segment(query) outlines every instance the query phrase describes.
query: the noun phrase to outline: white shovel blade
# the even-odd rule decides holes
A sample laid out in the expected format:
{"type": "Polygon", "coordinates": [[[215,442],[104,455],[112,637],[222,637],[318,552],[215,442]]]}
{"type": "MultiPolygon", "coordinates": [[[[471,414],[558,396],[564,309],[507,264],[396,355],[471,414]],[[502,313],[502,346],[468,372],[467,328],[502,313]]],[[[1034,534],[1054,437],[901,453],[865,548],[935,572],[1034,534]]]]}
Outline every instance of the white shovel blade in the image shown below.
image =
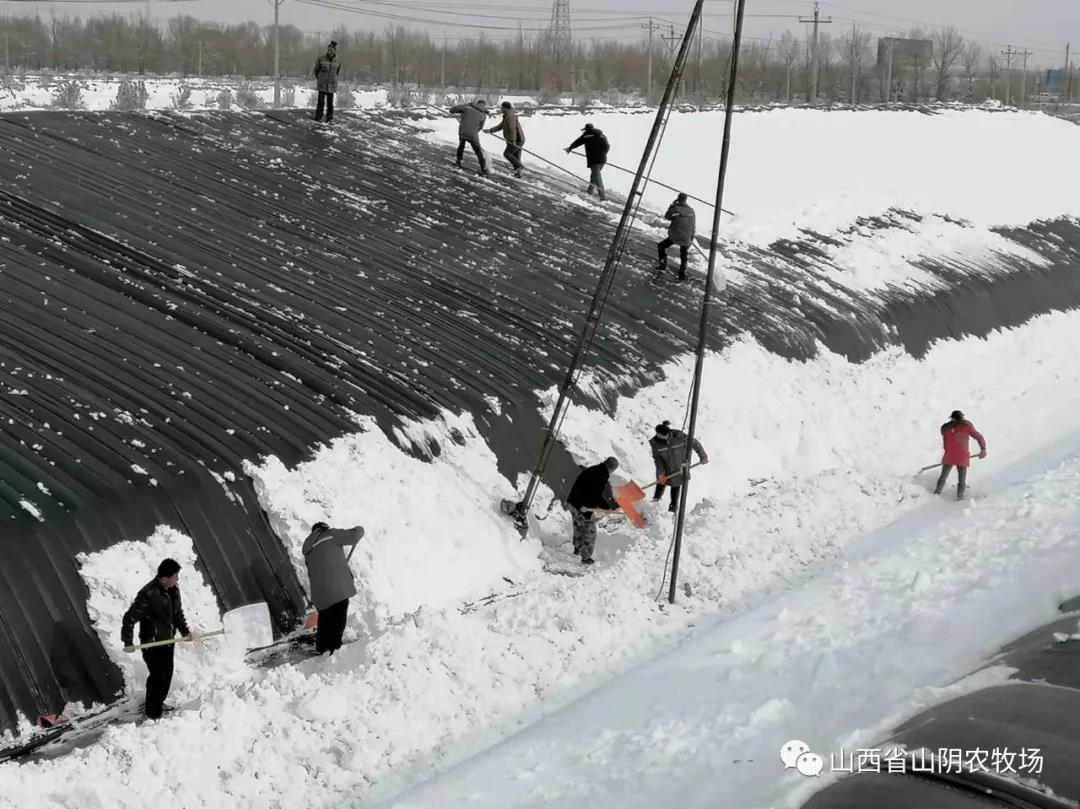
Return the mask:
{"type": "Polygon", "coordinates": [[[226,612],[222,617],[227,645],[232,649],[242,653],[248,649],[264,646],[273,642],[273,632],[269,609],[264,601],[240,607],[226,612]]]}

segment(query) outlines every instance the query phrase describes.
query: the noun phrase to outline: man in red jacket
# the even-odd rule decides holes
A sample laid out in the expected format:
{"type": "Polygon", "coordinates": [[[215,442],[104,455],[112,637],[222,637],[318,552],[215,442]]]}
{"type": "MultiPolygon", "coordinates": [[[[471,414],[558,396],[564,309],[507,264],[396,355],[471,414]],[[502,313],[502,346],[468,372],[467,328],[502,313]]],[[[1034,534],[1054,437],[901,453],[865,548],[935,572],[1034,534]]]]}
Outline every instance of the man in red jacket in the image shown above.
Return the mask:
{"type": "Polygon", "coordinates": [[[964,416],[960,410],[952,412],[950,420],[940,427],[944,450],[941,473],[933,493],[941,494],[953,466],[958,468],[957,500],[963,499],[966,486],[966,475],[970,462],[969,439],[974,438],[980,446],[979,458],[986,458],[986,442],[984,438],[964,416]]]}

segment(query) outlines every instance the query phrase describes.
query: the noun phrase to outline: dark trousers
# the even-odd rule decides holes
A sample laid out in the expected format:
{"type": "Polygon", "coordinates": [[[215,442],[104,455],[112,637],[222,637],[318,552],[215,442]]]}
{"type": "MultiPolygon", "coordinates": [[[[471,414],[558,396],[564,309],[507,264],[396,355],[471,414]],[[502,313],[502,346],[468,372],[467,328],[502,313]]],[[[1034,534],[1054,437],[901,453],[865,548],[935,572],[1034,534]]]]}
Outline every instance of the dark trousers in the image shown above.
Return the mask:
{"type": "Polygon", "coordinates": [[[173,672],[175,645],[166,646],[142,650],[142,655],[148,669],[146,688],[144,713],[148,718],[157,719],[161,717],[164,704],[170,689],[173,672]]]}
{"type": "Polygon", "coordinates": [[[318,612],[318,620],[316,632],[316,650],[318,654],[335,651],[342,646],[342,640],[347,621],[348,599],[344,599],[318,612]]]}
{"type": "MultiPolygon", "coordinates": [[[[667,250],[675,244],[671,238],[668,238],[658,244],[658,252],[660,264],[665,268],[667,264],[667,250]]],[[[689,247],[681,245],[679,246],[680,256],[680,268],[679,277],[684,279],[686,275],[689,247]]]]}
{"type": "Polygon", "coordinates": [[[515,171],[519,171],[523,168],[523,164],[521,160],[522,147],[512,144],[507,144],[503,154],[507,161],[511,164],[515,171]]]}
{"type": "Polygon", "coordinates": [[[602,177],[603,164],[589,166],[590,174],[590,181],[587,193],[591,194],[596,190],[601,200],[605,200],[605,189],[602,177]]]}
{"type": "Polygon", "coordinates": [[[482,171],[487,171],[486,157],[477,135],[469,137],[460,137],[457,152],[457,163],[460,167],[463,158],[466,144],[470,144],[477,157],[482,171]]]}
{"type": "Polygon", "coordinates": [[[334,108],[334,93],[319,91],[316,111],[315,116],[315,121],[323,121],[324,109],[326,114],[326,121],[331,122],[333,118],[334,108]]]}
{"type": "MultiPolygon", "coordinates": [[[[966,488],[966,483],[967,467],[959,466],[957,469],[958,480],[957,489],[957,498],[962,498],[966,488]]],[[[951,465],[943,465],[942,470],[933,493],[940,494],[943,490],[953,466],[951,465]]]]}
{"type": "MultiPolygon", "coordinates": [[[[672,484],[671,489],[669,511],[674,512],[678,511],[680,492],[681,494],[681,486],[672,484]]],[[[665,484],[656,484],[653,500],[660,501],[667,487],[665,484]]]]}

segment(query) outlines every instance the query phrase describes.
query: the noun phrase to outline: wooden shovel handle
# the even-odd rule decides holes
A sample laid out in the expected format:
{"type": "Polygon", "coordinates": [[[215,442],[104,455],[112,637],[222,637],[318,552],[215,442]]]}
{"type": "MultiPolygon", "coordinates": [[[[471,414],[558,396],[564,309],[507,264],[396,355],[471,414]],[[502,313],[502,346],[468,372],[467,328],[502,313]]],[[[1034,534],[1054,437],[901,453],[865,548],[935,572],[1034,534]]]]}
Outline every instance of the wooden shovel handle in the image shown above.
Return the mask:
{"type": "Polygon", "coordinates": [[[202,640],[206,638],[225,634],[225,630],[221,629],[212,632],[189,636],[190,638],[183,636],[166,640],[150,642],[125,648],[125,651],[132,652],[143,649],[153,648],[165,646],[183,642],[193,642],[202,640]]]}

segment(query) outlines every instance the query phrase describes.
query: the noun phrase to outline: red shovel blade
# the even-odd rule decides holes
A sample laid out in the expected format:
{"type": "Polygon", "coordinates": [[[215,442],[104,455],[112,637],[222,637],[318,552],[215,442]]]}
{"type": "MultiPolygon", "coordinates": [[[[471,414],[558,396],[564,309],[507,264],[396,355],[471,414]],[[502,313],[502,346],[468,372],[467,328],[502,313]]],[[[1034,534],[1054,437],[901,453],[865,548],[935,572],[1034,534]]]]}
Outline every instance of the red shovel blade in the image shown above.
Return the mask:
{"type": "Polygon", "coordinates": [[[644,528],[647,522],[642,515],[637,512],[634,504],[645,498],[645,492],[635,483],[631,481],[615,488],[614,497],[616,502],[634,525],[639,528],[644,528]]]}
{"type": "Polygon", "coordinates": [[[318,611],[312,610],[306,617],[304,625],[304,629],[307,630],[316,629],[318,622],[318,611]]]}

